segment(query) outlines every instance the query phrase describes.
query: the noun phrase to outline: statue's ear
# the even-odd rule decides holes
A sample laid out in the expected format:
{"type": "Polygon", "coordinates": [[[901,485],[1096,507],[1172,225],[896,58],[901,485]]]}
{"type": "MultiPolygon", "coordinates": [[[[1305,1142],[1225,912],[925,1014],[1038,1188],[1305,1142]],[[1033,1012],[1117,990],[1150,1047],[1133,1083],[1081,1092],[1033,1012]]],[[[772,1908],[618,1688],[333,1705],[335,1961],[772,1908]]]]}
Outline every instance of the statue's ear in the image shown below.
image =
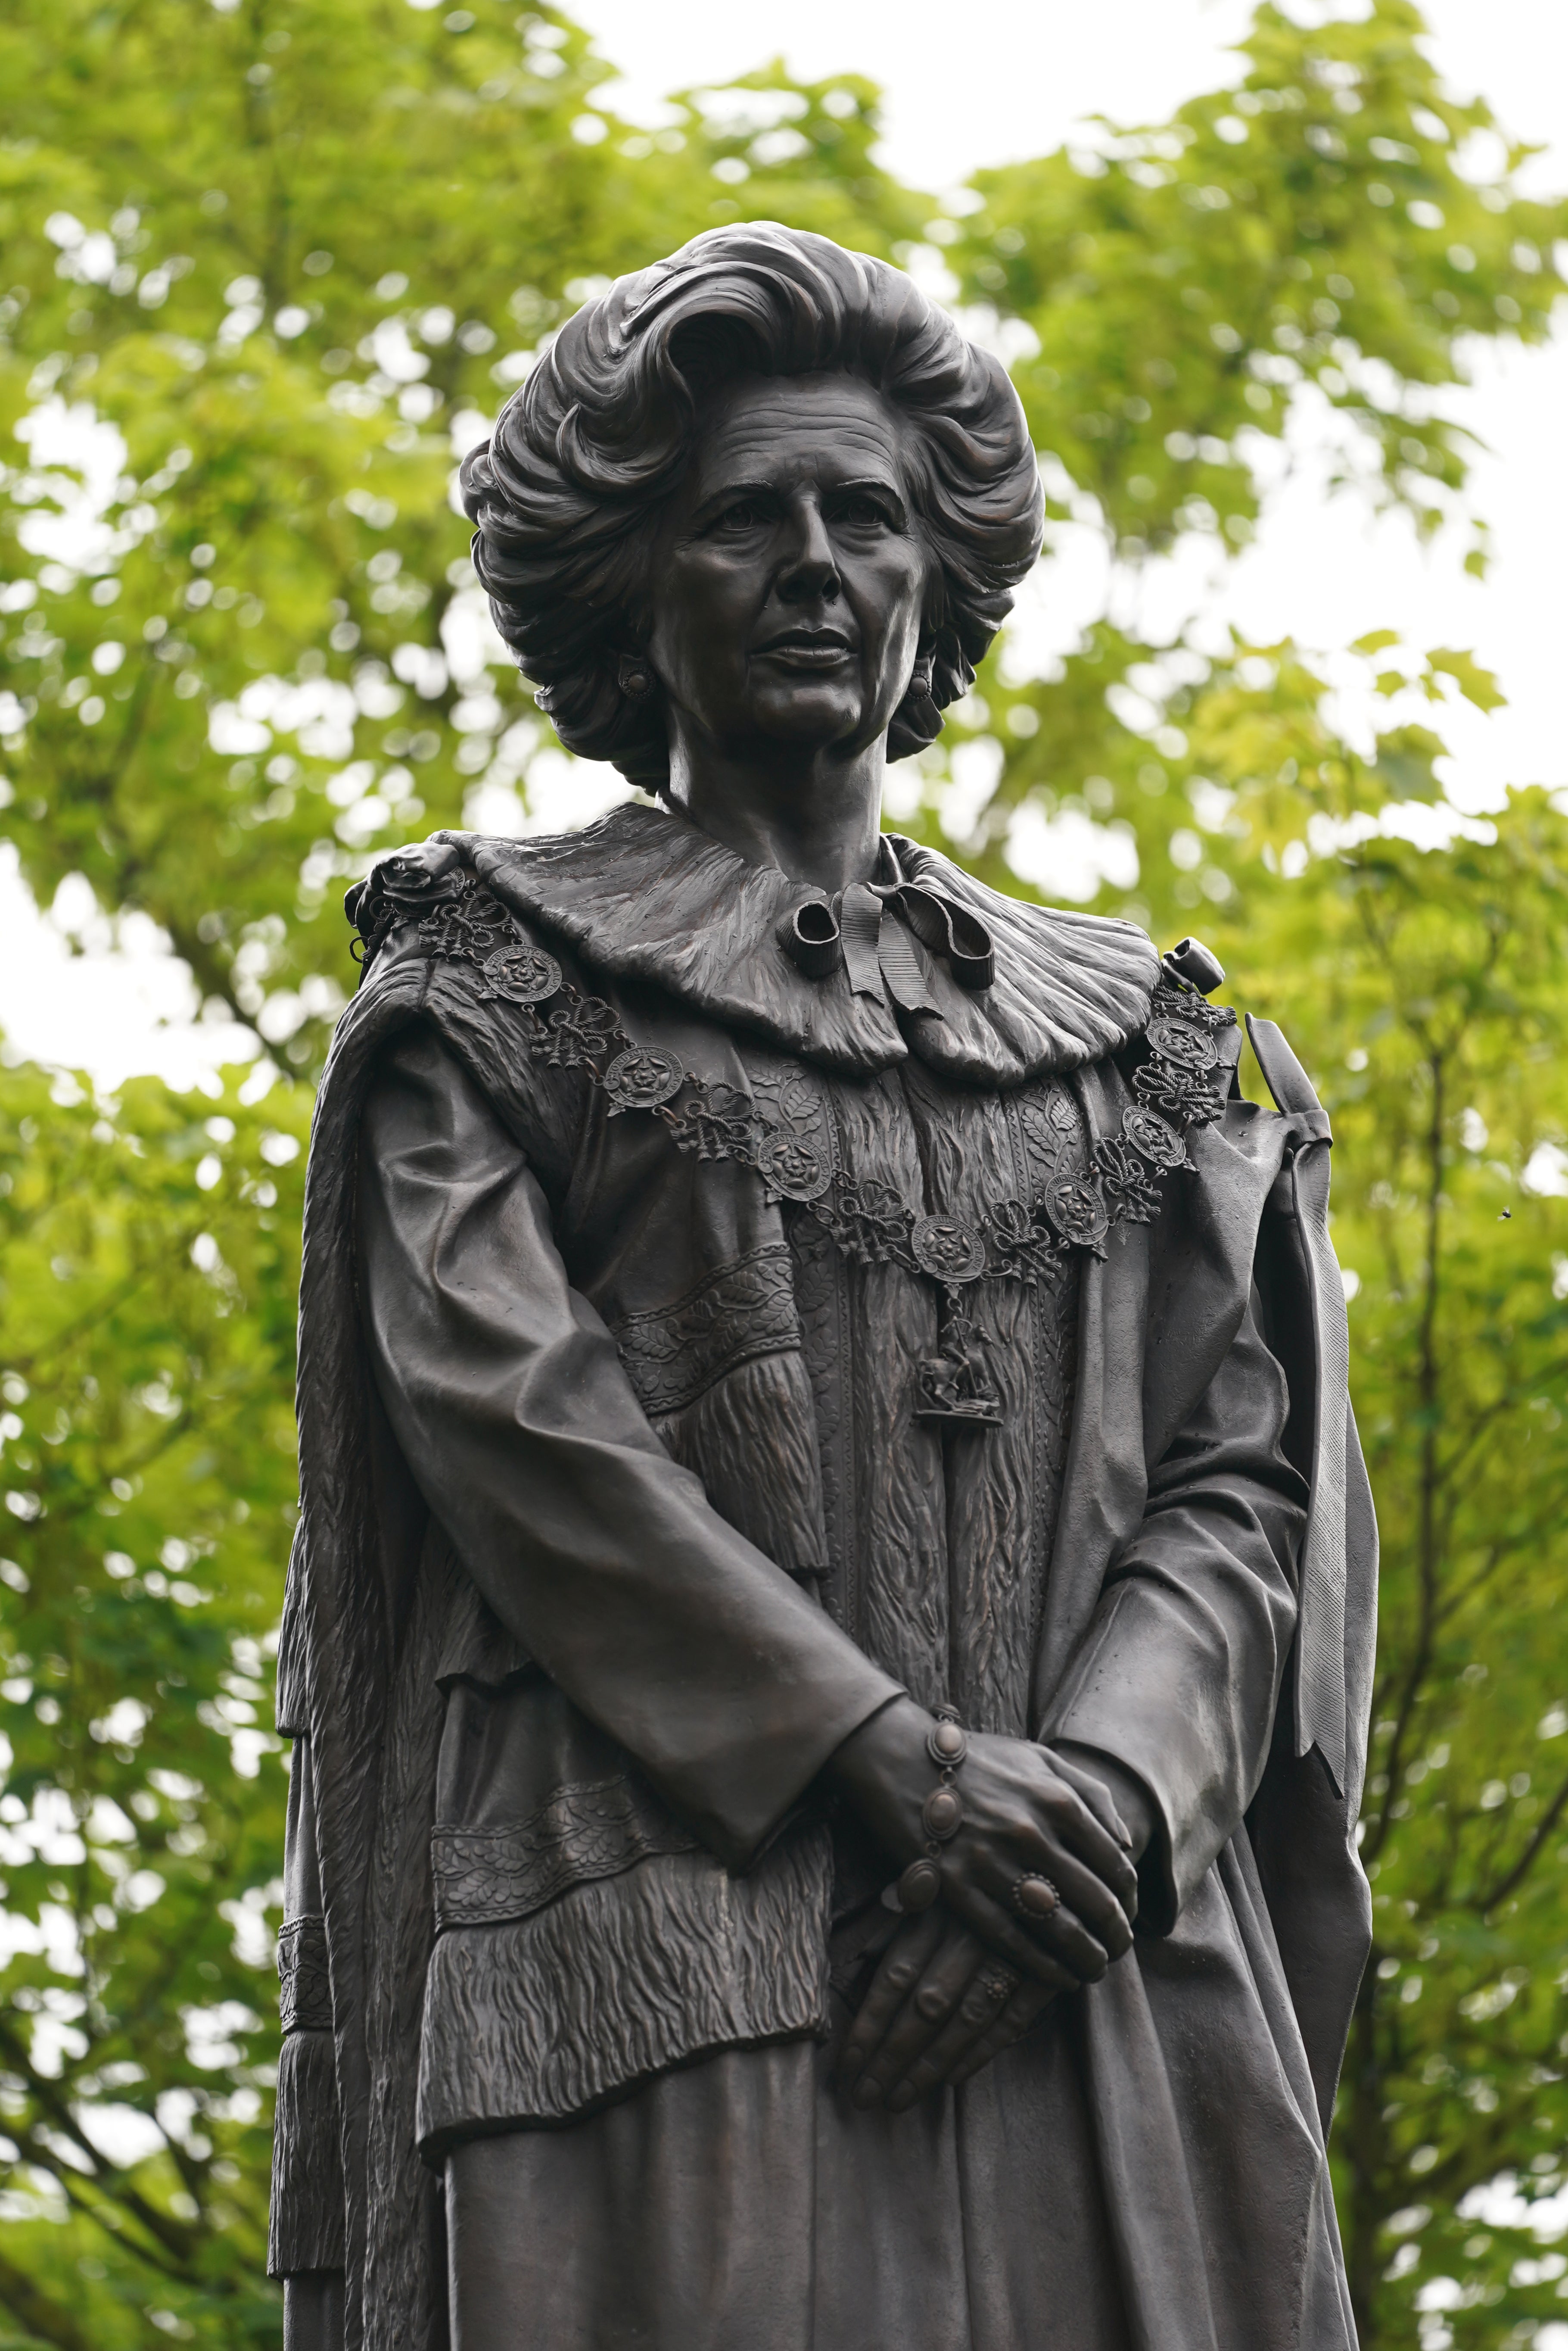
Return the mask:
{"type": "Polygon", "coordinates": [[[927,747],[939,737],[943,724],[934,698],[935,650],[922,647],[916,659],[908,685],[889,725],[887,754],[891,760],[905,758],[927,747]]]}

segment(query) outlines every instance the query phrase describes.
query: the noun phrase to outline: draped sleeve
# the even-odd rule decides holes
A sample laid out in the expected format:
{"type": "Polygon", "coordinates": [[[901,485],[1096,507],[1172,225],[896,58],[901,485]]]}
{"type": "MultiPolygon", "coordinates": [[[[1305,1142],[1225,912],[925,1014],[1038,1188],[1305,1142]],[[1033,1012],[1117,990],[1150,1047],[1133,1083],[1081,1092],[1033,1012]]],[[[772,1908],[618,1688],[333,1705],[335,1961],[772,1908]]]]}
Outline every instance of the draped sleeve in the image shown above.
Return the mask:
{"type": "Polygon", "coordinates": [[[582,1711],[621,1743],[672,1806],[726,1862],[744,1865],[843,1740],[899,1691],[796,1585],[710,1506],[700,1480],[669,1456],[639,1405],[602,1319],[570,1283],[552,1236],[548,1206],[524,1151],[432,1032],[417,1026],[385,1052],[366,1106],[360,1152],[358,1236],[363,1321],[376,1383],[400,1446],[421,1489],[492,1610],[582,1711]]]}
{"type": "Polygon", "coordinates": [[[1281,1447],[1290,1405],[1283,1372],[1263,1342],[1251,1307],[1207,1391],[1151,1471],[1143,1523],[1110,1569],[1101,1598],[1053,1710],[1052,1739],[1104,1753],[1136,1775],[1152,1797],[1158,1823],[1145,1862],[1142,1922],[1158,1932],[1168,1927],[1242,1821],[1262,1778],[1297,1614],[1296,1575],[1308,1492],[1281,1447]]]}

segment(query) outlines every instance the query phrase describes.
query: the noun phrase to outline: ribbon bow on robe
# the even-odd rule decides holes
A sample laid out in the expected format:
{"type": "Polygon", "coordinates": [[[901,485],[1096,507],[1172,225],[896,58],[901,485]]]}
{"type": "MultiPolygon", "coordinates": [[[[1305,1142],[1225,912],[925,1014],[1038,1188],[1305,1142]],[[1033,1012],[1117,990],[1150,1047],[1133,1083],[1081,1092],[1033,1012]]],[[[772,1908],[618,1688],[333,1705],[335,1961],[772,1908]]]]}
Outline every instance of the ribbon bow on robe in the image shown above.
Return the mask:
{"type": "Polygon", "coordinates": [[[991,987],[995,977],[994,947],[989,930],[977,915],[944,893],[925,884],[900,883],[890,884],[852,883],[833,900],[811,899],[784,915],[776,931],[780,944],[806,977],[824,979],[844,964],[854,993],[883,999],[889,996],[904,1011],[940,1014],[909,934],[947,962],[956,984],[976,993],[991,987]],[[888,912],[899,919],[886,923],[888,912]]]}

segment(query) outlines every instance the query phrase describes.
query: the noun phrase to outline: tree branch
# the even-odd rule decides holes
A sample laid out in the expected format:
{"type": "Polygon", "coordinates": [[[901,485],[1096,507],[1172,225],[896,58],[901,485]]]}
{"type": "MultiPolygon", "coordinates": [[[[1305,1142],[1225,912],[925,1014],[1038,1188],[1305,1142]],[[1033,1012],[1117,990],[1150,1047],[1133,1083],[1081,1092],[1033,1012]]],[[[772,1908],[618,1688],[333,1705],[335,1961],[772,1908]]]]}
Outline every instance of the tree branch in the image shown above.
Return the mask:
{"type": "Polygon", "coordinates": [[[1489,1915],[1523,1882],[1547,1840],[1553,1832],[1568,1802],[1568,1777],[1560,1785],[1536,1829],[1527,1843],[1518,1862],[1476,1906],[1483,1917],[1489,1915]]]}
{"type": "MultiPolygon", "coordinates": [[[[61,2086],[35,2071],[29,2053],[8,2022],[0,2019],[0,2044],[45,2119],[83,2154],[90,2167],[89,2176],[95,2185],[116,2197],[161,2246],[183,2265],[189,2263],[197,2246],[192,2231],[149,2202],[119,2168],[107,2161],[83,2131],[61,2086]]],[[[58,2158],[44,2167],[58,2175],[58,2158]]]]}
{"type": "Polygon", "coordinates": [[[0,2252],[0,2300],[29,2335],[63,2351],[101,2351],[79,2327],[70,2313],[45,2294],[31,2277],[0,2252]]]}

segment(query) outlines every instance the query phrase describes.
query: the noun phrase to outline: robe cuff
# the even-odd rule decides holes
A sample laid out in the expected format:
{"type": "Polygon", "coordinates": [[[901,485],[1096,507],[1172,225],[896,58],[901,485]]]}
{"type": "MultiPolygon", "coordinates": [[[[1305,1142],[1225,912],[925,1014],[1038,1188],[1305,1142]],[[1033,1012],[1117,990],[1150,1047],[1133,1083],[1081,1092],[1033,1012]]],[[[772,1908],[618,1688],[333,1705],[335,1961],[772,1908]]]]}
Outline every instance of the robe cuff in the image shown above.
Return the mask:
{"type": "Polygon", "coordinates": [[[1211,1865],[1241,1823],[1267,1755],[1251,1756],[1229,1689],[1210,1688],[1200,1672],[1176,1672],[1173,1663],[1190,1664],[1171,1635],[1180,1627],[1158,1621],[1168,1612],[1147,1588],[1127,1583],[1108,1593],[1103,1614],[1042,1735],[1048,1744],[1092,1749],[1104,1753],[1144,1784],[1159,1823],[1140,1868],[1140,1928],[1156,1934],[1168,1933],[1211,1865]]]}

